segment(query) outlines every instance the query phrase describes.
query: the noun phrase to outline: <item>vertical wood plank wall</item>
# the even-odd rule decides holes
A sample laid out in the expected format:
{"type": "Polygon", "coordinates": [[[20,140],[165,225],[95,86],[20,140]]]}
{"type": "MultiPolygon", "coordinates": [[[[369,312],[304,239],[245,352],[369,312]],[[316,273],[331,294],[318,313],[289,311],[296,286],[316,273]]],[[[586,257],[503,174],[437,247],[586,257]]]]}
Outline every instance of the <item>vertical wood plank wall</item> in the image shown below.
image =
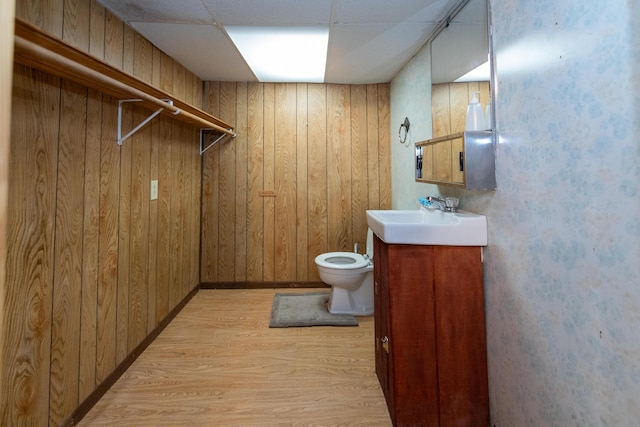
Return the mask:
{"type": "MultiPolygon", "coordinates": [[[[13,69],[12,64],[13,60],[14,18],[15,5],[13,1],[0,2],[0,93],[7,94],[0,101],[0,349],[3,348],[5,335],[3,313],[5,312],[6,278],[7,233],[8,213],[9,157],[10,149],[11,114],[11,99],[9,95],[12,89],[13,69]]],[[[0,373],[0,396],[5,393],[4,381],[0,373]]],[[[0,367],[3,366],[3,352],[0,350],[0,367]]]]}
{"type": "Polygon", "coordinates": [[[488,82],[468,82],[466,83],[445,83],[432,85],[432,124],[433,138],[444,136],[464,131],[466,122],[466,113],[467,107],[473,96],[473,92],[480,91],[479,100],[484,109],[489,101],[490,94],[488,82]]]}
{"type": "MultiPolygon", "coordinates": [[[[101,383],[198,283],[201,182],[198,130],[161,116],[119,146],[116,142],[117,100],[87,88],[16,64],[13,69],[12,117],[8,180],[7,238],[0,243],[0,249],[6,244],[6,285],[3,290],[1,360],[0,425],[56,426],[64,422],[87,396],[101,383]],[[150,182],[153,178],[159,181],[159,200],[150,201],[150,182]]],[[[17,0],[16,15],[195,106],[202,105],[202,82],[93,0],[17,0]]],[[[128,103],[123,113],[125,133],[151,113],[128,103]]]]}
{"type": "Polygon", "coordinates": [[[391,209],[390,159],[389,84],[362,85],[205,82],[203,109],[236,126],[237,140],[225,139],[203,155],[203,177],[200,281],[214,283],[281,282],[318,282],[319,278],[314,260],[318,254],[330,251],[352,251],[354,243],[358,243],[362,253],[365,249],[367,227],[365,210],[370,209],[391,209]]]}

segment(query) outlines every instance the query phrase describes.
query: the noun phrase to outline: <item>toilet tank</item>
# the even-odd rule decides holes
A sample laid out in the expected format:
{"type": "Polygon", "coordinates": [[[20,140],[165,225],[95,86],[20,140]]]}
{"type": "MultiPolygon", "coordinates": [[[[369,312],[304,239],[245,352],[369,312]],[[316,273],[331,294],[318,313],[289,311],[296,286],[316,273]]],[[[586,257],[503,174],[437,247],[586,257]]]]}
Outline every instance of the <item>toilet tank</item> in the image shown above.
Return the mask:
{"type": "Polygon", "coordinates": [[[373,260],[373,233],[372,231],[369,227],[367,232],[366,249],[366,254],[369,258],[369,259],[373,260]]]}

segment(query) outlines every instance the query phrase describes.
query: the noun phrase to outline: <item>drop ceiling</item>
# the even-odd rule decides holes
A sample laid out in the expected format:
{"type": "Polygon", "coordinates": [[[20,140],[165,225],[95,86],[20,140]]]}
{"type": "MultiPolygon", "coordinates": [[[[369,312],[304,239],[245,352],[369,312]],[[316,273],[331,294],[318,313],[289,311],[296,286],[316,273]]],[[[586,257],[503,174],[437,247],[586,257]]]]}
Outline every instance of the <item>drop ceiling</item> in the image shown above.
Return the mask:
{"type": "Polygon", "coordinates": [[[220,81],[258,81],[225,31],[225,26],[235,25],[250,26],[328,26],[330,31],[325,78],[326,83],[364,84],[389,82],[423,45],[460,0],[179,0],[98,0],[108,9],[154,44],[203,80],[220,81]]]}

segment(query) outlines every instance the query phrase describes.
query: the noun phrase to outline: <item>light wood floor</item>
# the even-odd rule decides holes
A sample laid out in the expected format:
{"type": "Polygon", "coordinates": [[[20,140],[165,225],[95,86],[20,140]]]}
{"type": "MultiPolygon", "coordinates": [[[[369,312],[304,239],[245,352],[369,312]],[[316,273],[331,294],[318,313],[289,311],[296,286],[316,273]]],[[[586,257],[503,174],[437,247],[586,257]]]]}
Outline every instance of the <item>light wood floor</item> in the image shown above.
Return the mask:
{"type": "Polygon", "coordinates": [[[318,327],[270,329],[268,325],[273,297],[276,292],[313,292],[317,289],[255,290],[201,290],[85,417],[78,425],[159,426],[249,426],[290,425],[327,426],[392,426],[386,405],[374,371],[373,316],[359,317],[359,327],[318,327]]]}

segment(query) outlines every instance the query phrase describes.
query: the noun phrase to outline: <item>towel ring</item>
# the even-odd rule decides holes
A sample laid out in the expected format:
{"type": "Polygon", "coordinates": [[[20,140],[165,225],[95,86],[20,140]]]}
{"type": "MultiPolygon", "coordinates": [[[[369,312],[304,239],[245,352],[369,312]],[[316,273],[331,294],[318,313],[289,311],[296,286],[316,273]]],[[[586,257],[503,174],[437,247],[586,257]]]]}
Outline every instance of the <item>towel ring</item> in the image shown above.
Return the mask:
{"type": "Polygon", "coordinates": [[[401,144],[405,143],[407,138],[410,125],[409,118],[405,117],[404,121],[400,126],[398,133],[398,137],[401,144]],[[402,135],[402,131],[404,128],[404,136],[402,135]]]}

